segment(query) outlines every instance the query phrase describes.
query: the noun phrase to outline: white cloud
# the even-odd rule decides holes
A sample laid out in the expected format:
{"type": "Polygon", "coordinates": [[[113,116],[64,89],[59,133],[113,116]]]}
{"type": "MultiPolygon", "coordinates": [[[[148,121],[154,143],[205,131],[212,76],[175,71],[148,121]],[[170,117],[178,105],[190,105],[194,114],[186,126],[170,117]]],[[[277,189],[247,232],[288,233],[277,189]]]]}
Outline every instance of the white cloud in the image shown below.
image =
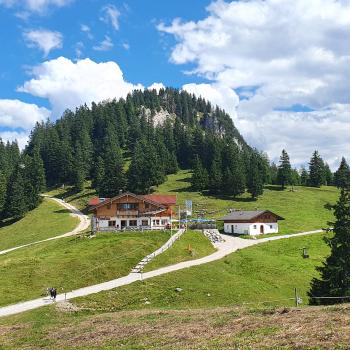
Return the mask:
{"type": "Polygon", "coordinates": [[[152,84],[148,87],[146,88],[149,90],[156,90],[158,93],[160,89],[165,89],[165,87],[163,83],[158,83],[156,82],[152,84]]]}
{"type": "Polygon", "coordinates": [[[52,7],[63,7],[75,0],[0,0],[0,5],[3,5],[7,7],[19,7],[23,8],[28,11],[33,12],[40,13],[42,14],[47,10],[52,7]]]}
{"type": "Polygon", "coordinates": [[[76,63],[64,57],[60,57],[53,60],[47,61],[32,69],[33,79],[26,82],[18,90],[24,92],[40,97],[48,99],[52,105],[53,111],[53,117],[58,118],[66,108],[72,109],[85,103],[98,102],[108,99],[126,97],[126,95],[134,89],[143,89],[143,86],[139,84],[135,85],[124,80],[123,74],[117,63],[113,62],[107,62],[97,63],[89,59],[78,60],[76,63]]]}
{"type": "Polygon", "coordinates": [[[62,48],[63,44],[63,38],[62,34],[56,31],[42,30],[33,30],[22,33],[29,47],[36,47],[43,51],[45,58],[49,54],[51,50],[56,49],[62,48]]]}
{"type": "Polygon", "coordinates": [[[94,39],[93,38],[93,34],[91,33],[91,29],[88,25],[84,24],[81,24],[80,29],[81,31],[85,33],[90,40],[94,39]]]}
{"type": "Polygon", "coordinates": [[[113,5],[109,4],[109,5],[103,7],[102,10],[102,14],[100,18],[100,20],[108,24],[112,25],[112,26],[115,30],[119,30],[119,21],[120,13],[118,9],[113,5]]]}
{"type": "Polygon", "coordinates": [[[235,119],[236,117],[236,109],[238,105],[239,101],[238,95],[231,88],[220,85],[212,84],[197,84],[193,83],[183,85],[182,89],[188,92],[209,100],[214,106],[217,105],[224,109],[228,113],[235,119]]]}
{"type": "Polygon", "coordinates": [[[350,103],[350,96],[348,92],[350,88],[350,48],[347,43],[350,33],[350,5],[348,1],[301,0],[267,1],[253,0],[227,2],[220,0],[209,5],[207,17],[197,22],[192,21],[186,22],[176,19],[168,27],[164,24],[158,25],[158,30],[173,35],[177,42],[171,53],[171,61],[176,64],[186,64],[191,63],[194,67],[190,73],[208,79],[213,90],[206,86],[196,86],[191,84],[192,91],[205,89],[200,93],[232,113],[236,106],[235,99],[227,99],[227,94],[221,89],[235,89],[237,93],[245,91],[239,104],[237,117],[233,116],[235,122],[249,141],[265,150],[273,157],[279,156],[282,146],[290,151],[292,160],[295,153],[297,160],[307,160],[313,149],[320,148],[330,160],[350,152],[347,138],[340,138],[334,141],[334,134],[343,135],[343,130],[350,130],[350,112],[347,107],[350,103]],[[276,112],[276,109],[287,108],[294,105],[305,105],[315,110],[314,112],[276,112]],[[340,116],[339,107],[343,110],[340,116]],[[231,108],[227,105],[232,101],[231,108]]]}
{"type": "Polygon", "coordinates": [[[50,111],[43,107],[39,107],[34,104],[25,103],[19,100],[0,99],[0,124],[2,127],[17,128],[28,130],[34,126],[36,122],[41,121],[47,119],[50,115],[50,111]]]}
{"type": "Polygon", "coordinates": [[[100,45],[95,45],[93,48],[94,50],[99,51],[107,51],[113,48],[114,45],[109,36],[105,36],[105,39],[98,44],[100,45]]]}
{"type": "Polygon", "coordinates": [[[17,141],[20,149],[24,149],[29,139],[29,133],[27,132],[7,131],[3,131],[5,132],[0,132],[0,138],[5,141],[11,141],[9,142],[16,141],[17,141]]]}

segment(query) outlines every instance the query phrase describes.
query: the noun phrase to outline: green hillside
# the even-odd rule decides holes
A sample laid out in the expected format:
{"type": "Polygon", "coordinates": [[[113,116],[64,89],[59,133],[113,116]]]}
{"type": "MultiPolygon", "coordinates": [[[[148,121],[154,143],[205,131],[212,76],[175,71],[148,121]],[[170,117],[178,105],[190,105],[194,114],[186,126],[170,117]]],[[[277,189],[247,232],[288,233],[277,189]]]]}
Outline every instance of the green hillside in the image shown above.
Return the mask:
{"type": "Polygon", "coordinates": [[[307,298],[306,294],[309,289],[311,279],[316,275],[315,266],[319,266],[330,250],[323,240],[324,234],[313,234],[313,235],[268,242],[238,251],[218,261],[174,272],[113,290],[89,296],[72,301],[80,307],[110,310],[138,309],[143,308],[180,309],[240,305],[263,306],[293,306],[294,288],[298,288],[299,294],[307,305],[307,298]],[[310,259],[302,259],[302,247],[307,247],[310,255],[310,259]],[[174,290],[179,287],[184,290],[179,293],[174,290]],[[145,304],[144,300],[148,300],[149,304],[145,304]]]}
{"type": "Polygon", "coordinates": [[[9,253],[0,257],[0,306],[40,297],[47,287],[56,287],[58,292],[69,291],[82,287],[106,281],[127,275],[136,264],[144,257],[157,249],[169,239],[169,232],[159,232],[151,231],[140,234],[127,232],[122,234],[106,233],[90,239],[84,236],[64,238],[40,244],[9,253]]]}
{"type": "Polygon", "coordinates": [[[319,188],[299,186],[295,187],[293,193],[289,188],[283,191],[277,186],[266,186],[263,195],[256,200],[252,200],[247,193],[235,199],[228,196],[214,196],[192,191],[190,181],[191,171],[181,171],[174,175],[169,175],[167,181],[156,189],[156,193],[173,194],[177,194],[177,200],[179,205],[184,206],[185,200],[188,199],[193,200],[194,216],[202,210],[207,218],[219,218],[226,214],[230,208],[253,210],[257,208],[270,210],[285,218],[285,220],[279,222],[281,234],[294,233],[327,227],[327,222],[333,219],[333,215],[331,211],[326,208],[328,204],[334,204],[338,198],[339,192],[335,187],[325,186],[319,188]]]}
{"type": "Polygon", "coordinates": [[[0,228],[0,250],[4,250],[13,247],[57,236],[73,230],[79,222],[77,218],[71,216],[69,211],[58,204],[45,198],[39,207],[26,214],[26,216],[22,219],[13,223],[12,221],[3,222],[0,228]]]}

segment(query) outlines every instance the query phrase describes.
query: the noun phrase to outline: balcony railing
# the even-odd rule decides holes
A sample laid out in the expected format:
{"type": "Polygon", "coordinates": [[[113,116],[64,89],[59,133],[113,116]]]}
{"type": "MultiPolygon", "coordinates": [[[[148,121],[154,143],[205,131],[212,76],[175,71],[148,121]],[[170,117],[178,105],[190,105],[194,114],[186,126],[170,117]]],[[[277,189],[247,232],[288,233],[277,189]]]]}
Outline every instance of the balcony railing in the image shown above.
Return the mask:
{"type": "Polygon", "coordinates": [[[116,215],[119,216],[139,216],[139,211],[137,210],[117,210],[116,215]]]}

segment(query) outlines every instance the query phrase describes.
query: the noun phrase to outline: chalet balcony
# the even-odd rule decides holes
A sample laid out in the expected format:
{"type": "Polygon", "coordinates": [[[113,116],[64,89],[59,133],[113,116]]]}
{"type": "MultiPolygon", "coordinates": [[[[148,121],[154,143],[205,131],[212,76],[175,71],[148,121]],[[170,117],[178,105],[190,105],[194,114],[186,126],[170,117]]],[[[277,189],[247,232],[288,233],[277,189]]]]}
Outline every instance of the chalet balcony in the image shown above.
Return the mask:
{"type": "Polygon", "coordinates": [[[116,215],[117,216],[134,216],[138,217],[140,213],[138,210],[117,210],[116,215]]]}

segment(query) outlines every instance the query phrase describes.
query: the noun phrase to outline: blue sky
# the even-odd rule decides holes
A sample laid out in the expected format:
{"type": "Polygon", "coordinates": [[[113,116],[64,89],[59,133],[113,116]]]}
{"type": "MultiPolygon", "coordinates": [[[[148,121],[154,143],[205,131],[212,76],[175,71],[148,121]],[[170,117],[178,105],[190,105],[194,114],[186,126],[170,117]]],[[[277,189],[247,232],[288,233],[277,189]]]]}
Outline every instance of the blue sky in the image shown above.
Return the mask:
{"type": "Polygon", "coordinates": [[[286,148],[294,165],[306,164],[315,148],[335,169],[341,157],[350,154],[348,135],[350,128],[350,67],[350,50],[348,43],[350,32],[350,4],[345,0],[287,0],[279,2],[271,0],[247,0],[243,1],[215,0],[168,1],[150,0],[0,0],[0,40],[2,47],[0,58],[0,136],[4,139],[17,139],[23,148],[30,130],[36,121],[48,118],[57,119],[67,107],[73,109],[83,103],[123,97],[135,88],[170,86],[180,88],[204,97],[223,108],[230,114],[235,124],[250,144],[266,152],[272,160],[277,160],[282,149],[286,148]]]}

